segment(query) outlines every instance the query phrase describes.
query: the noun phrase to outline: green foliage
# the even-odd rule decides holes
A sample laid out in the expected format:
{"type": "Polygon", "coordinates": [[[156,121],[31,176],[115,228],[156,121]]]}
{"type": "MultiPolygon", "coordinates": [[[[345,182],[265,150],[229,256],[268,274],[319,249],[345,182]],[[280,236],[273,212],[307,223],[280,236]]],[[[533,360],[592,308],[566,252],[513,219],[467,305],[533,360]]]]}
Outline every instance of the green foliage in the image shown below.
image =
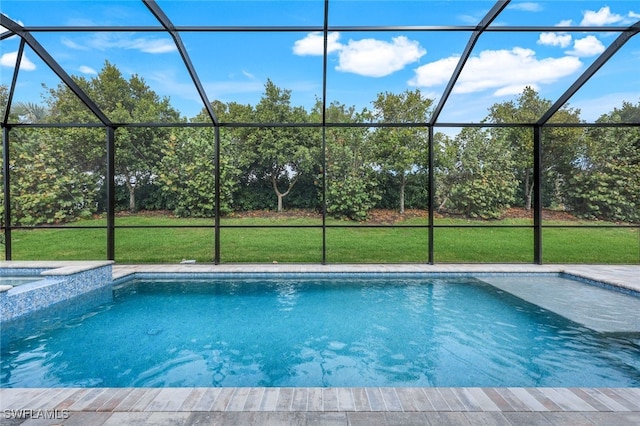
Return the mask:
{"type": "MultiPolygon", "coordinates": [[[[366,219],[369,211],[380,200],[377,177],[372,165],[373,160],[368,146],[369,142],[368,138],[369,134],[366,128],[328,128],[325,133],[326,151],[326,210],[329,215],[339,219],[348,219],[361,221],[366,219]]],[[[354,107],[348,108],[343,104],[333,103],[327,108],[326,117],[330,122],[358,123],[363,121],[364,113],[356,113],[354,107]]],[[[319,103],[313,113],[320,114],[321,110],[319,103]]],[[[321,184],[323,175],[319,175],[317,184],[321,184]]]]}
{"type": "MultiPolygon", "coordinates": [[[[602,128],[593,128],[587,135],[585,153],[578,163],[568,187],[568,203],[574,210],[576,214],[583,217],[630,222],[640,222],[640,129],[634,128],[606,127],[602,128]]],[[[601,117],[598,121],[602,123],[640,122],[640,103],[635,105],[625,102],[621,108],[601,117]]]]}
{"type": "MultiPolygon", "coordinates": [[[[372,208],[424,208],[428,207],[428,127],[419,124],[429,122],[432,100],[423,98],[419,90],[378,94],[371,111],[360,111],[336,102],[324,109],[320,100],[310,113],[291,104],[291,93],[268,80],[260,102],[255,106],[215,101],[211,104],[220,121],[221,211],[284,209],[285,199],[287,208],[321,209],[323,201],[330,217],[364,221],[372,208]],[[286,126],[290,124],[322,123],[342,123],[338,127],[286,126]],[[259,123],[243,128],[232,123],[259,123]],[[397,123],[395,127],[378,125],[397,123]]],[[[533,125],[552,104],[529,86],[514,100],[495,104],[488,110],[487,123],[521,123],[527,126],[496,127],[486,131],[468,128],[454,138],[435,134],[436,208],[473,218],[497,219],[511,204],[531,208],[533,196],[533,125]]],[[[640,130],[632,126],[582,128],[549,126],[542,129],[542,206],[571,210],[582,217],[640,223],[640,130]]],[[[10,133],[14,219],[19,224],[61,223],[104,210],[106,165],[105,129],[65,128],[13,128],[10,133]]],[[[169,130],[165,128],[116,126],[116,210],[170,209],[180,216],[211,217],[214,213],[214,129],[169,130]]],[[[166,98],[158,97],[137,74],[127,79],[109,61],[95,78],[73,77],[114,123],[176,122],[182,120],[166,98]]],[[[98,121],[65,85],[47,91],[46,105],[27,103],[13,105],[9,121],[29,123],[89,123],[98,121]]],[[[626,103],[600,118],[599,123],[640,123],[640,105],[626,103]]],[[[565,106],[551,118],[550,122],[580,123],[579,111],[565,106]]],[[[5,107],[8,87],[0,85],[0,103],[5,107]]],[[[211,122],[205,110],[192,120],[211,122]]]]}
{"type": "Polygon", "coordinates": [[[476,128],[464,128],[454,139],[446,138],[443,142],[439,165],[441,185],[441,197],[445,197],[440,206],[446,206],[452,211],[473,218],[496,219],[513,203],[517,183],[513,170],[513,162],[510,151],[507,147],[505,141],[492,138],[489,132],[476,128]]]}
{"type": "MultiPolygon", "coordinates": [[[[417,169],[407,181],[404,192],[405,196],[405,209],[427,209],[429,204],[428,179],[428,173],[427,169],[417,169]]],[[[400,202],[400,195],[397,189],[399,186],[399,177],[391,173],[381,171],[376,174],[376,180],[378,183],[378,191],[380,198],[376,204],[375,208],[396,210],[400,202]]]]}
{"type": "MultiPolygon", "coordinates": [[[[313,173],[319,163],[318,157],[320,152],[321,140],[318,133],[312,129],[285,127],[273,127],[267,125],[248,131],[239,141],[242,145],[245,162],[249,167],[246,171],[251,178],[260,179],[265,179],[270,182],[277,199],[276,207],[278,212],[284,209],[283,200],[292,190],[302,175],[313,173]]],[[[291,91],[278,88],[270,79],[265,85],[265,92],[255,109],[254,116],[255,121],[259,123],[303,123],[308,121],[308,116],[305,110],[299,107],[293,108],[290,101],[291,91]]]]}
{"type": "MultiPolygon", "coordinates": [[[[171,206],[178,217],[213,217],[215,213],[215,182],[214,167],[215,149],[213,132],[209,129],[202,131],[195,129],[183,129],[172,134],[162,150],[164,156],[159,165],[158,179],[161,186],[171,200],[171,206]]],[[[228,157],[221,155],[220,160],[221,185],[220,210],[223,214],[231,212],[232,194],[237,182],[238,171],[233,165],[228,157]]]]}
{"type": "Polygon", "coordinates": [[[45,129],[36,129],[31,131],[14,131],[11,155],[11,175],[12,215],[13,225],[36,225],[68,222],[80,218],[90,217],[95,208],[95,199],[97,188],[94,177],[78,167],[64,144],[52,137],[53,134],[45,129]]]}
{"type": "MultiPolygon", "coordinates": [[[[161,98],[147,86],[143,79],[134,74],[127,81],[118,68],[107,61],[98,75],[90,80],[80,77],[73,77],[77,84],[91,97],[110,120],[116,123],[156,123],[181,121],[179,114],[170,104],[168,98],[161,98]]],[[[169,133],[166,128],[118,128],[115,134],[116,158],[116,184],[126,188],[130,196],[126,205],[133,212],[136,208],[136,193],[142,186],[153,184],[153,172],[161,156],[160,143],[167,138],[169,133]]],[[[95,122],[96,118],[62,82],[57,88],[48,90],[48,108],[51,112],[49,121],[57,123],[80,123],[95,122]]],[[[70,133],[77,137],[71,141],[71,150],[82,152],[85,157],[95,159],[86,164],[89,168],[86,172],[105,174],[105,159],[104,151],[96,151],[94,146],[104,146],[105,134],[96,137],[94,133],[80,131],[70,133]]]]}
{"type": "Polygon", "coordinates": [[[328,182],[326,190],[326,204],[327,214],[339,219],[348,219],[362,221],[367,218],[369,210],[373,208],[380,199],[380,195],[376,192],[377,184],[373,171],[370,166],[361,164],[356,166],[351,165],[354,154],[348,147],[343,147],[338,153],[339,147],[333,147],[331,155],[337,157],[335,162],[328,158],[327,178],[328,182]]]}
{"type": "MultiPolygon", "coordinates": [[[[405,189],[408,182],[418,169],[425,167],[427,161],[428,145],[428,130],[423,127],[380,127],[375,130],[372,136],[372,146],[375,153],[375,162],[382,170],[392,173],[398,177],[399,185],[399,206],[400,214],[404,213],[405,207],[405,189]]],[[[377,99],[373,102],[374,108],[373,117],[376,122],[397,123],[423,123],[427,122],[431,113],[432,99],[423,98],[418,89],[414,91],[406,91],[399,95],[387,92],[378,94],[377,99]]]]}
{"type": "MultiPolygon", "coordinates": [[[[563,185],[572,173],[572,163],[577,154],[580,140],[581,130],[577,128],[545,128],[543,133],[542,172],[545,177],[546,200],[548,204],[562,204],[562,197],[563,185]]],[[[517,205],[523,205],[528,211],[531,207],[534,187],[533,176],[533,129],[529,127],[509,127],[491,129],[492,136],[505,142],[505,148],[511,151],[514,171],[519,183],[517,205]]],[[[553,105],[550,100],[540,98],[539,94],[531,87],[526,87],[516,100],[495,104],[489,109],[489,114],[485,121],[493,123],[534,123],[553,105]]],[[[578,123],[580,111],[564,105],[550,120],[549,122],[578,123]]]]}

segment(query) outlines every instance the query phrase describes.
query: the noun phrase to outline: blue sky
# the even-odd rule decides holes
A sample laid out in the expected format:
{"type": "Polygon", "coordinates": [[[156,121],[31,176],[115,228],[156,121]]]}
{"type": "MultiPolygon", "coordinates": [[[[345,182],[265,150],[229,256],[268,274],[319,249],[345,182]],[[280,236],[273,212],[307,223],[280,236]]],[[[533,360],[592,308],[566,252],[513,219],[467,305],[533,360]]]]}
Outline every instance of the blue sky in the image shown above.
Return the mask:
{"type": "MultiPolygon", "coordinates": [[[[625,26],[640,21],[640,2],[636,1],[513,1],[492,25],[539,25],[576,27],[576,32],[490,32],[481,37],[440,119],[444,122],[480,121],[494,103],[514,98],[527,85],[534,87],[542,97],[555,101],[619,34],[615,32],[601,33],[581,31],[580,26],[625,26]]],[[[435,32],[331,31],[328,45],[327,102],[336,101],[361,108],[370,106],[377,93],[420,89],[425,96],[436,99],[440,97],[469,38],[469,32],[435,32]]],[[[185,32],[181,36],[210,100],[256,104],[268,78],[281,88],[292,90],[292,103],[310,109],[322,92],[322,34],[307,31],[282,33],[238,32],[211,33],[185,32]]],[[[107,60],[117,66],[127,78],[135,72],[155,91],[170,98],[173,105],[186,117],[192,117],[203,108],[172,39],[164,33],[39,32],[33,34],[69,74],[93,78],[107,60]]],[[[321,0],[291,1],[179,1],[157,0],[160,6],[175,25],[209,25],[322,27],[324,6],[321,0]]],[[[329,26],[476,25],[493,5],[494,1],[418,1],[335,1],[329,4],[329,26]]],[[[141,1],[57,1],[3,0],[0,6],[4,15],[25,26],[70,25],[160,25],[141,1]]],[[[640,36],[635,36],[570,101],[571,106],[581,108],[583,120],[591,121],[627,100],[636,103],[640,100],[640,36]]],[[[43,84],[53,88],[60,81],[28,47],[21,66],[15,101],[40,102],[43,84]]],[[[0,44],[0,68],[2,85],[10,83],[19,41],[14,37],[0,44]]]]}

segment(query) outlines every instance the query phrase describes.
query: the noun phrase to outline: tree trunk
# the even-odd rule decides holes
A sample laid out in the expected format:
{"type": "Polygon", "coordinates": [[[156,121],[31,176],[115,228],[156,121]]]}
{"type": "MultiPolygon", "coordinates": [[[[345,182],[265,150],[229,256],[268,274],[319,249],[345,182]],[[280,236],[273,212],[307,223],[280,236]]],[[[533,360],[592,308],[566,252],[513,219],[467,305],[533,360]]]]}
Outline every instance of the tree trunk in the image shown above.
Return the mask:
{"type": "Polygon", "coordinates": [[[405,210],[405,194],[406,180],[406,176],[403,174],[401,178],[400,193],[400,215],[404,214],[405,210]]]}
{"type": "Polygon", "coordinates": [[[273,173],[271,177],[273,189],[277,196],[277,212],[279,213],[283,211],[283,198],[288,195],[295,184],[298,180],[299,174],[295,176],[295,177],[291,182],[290,180],[289,186],[286,192],[282,193],[279,190],[277,186],[277,175],[273,173]]]}
{"type": "Polygon", "coordinates": [[[283,195],[280,193],[278,192],[276,193],[277,197],[277,211],[278,213],[282,212],[283,208],[283,195]]]}
{"type": "Polygon", "coordinates": [[[445,196],[441,204],[438,206],[437,211],[442,211],[440,210],[444,209],[445,205],[448,200],[448,196],[445,196]]]}
{"type": "Polygon", "coordinates": [[[130,183],[127,179],[126,184],[127,188],[129,192],[129,211],[131,212],[135,212],[136,203],[135,202],[135,186],[130,183]]]}
{"type": "Polygon", "coordinates": [[[533,185],[530,186],[530,173],[528,168],[525,172],[525,186],[524,190],[525,194],[525,208],[527,211],[531,210],[531,205],[532,203],[531,196],[533,185]]]}

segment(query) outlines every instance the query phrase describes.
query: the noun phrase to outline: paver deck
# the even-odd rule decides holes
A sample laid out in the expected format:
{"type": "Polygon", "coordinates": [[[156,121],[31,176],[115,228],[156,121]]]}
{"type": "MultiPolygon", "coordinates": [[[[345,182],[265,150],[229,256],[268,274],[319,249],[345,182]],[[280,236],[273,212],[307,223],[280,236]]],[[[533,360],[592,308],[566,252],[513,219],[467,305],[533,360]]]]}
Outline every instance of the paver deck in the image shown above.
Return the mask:
{"type": "MultiPolygon", "coordinates": [[[[261,425],[469,425],[625,425],[640,424],[640,388],[154,388],[32,389],[0,389],[0,425],[196,425],[209,424],[232,425],[256,424],[261,425]]],[[[113,265],[115,278],[139,272],[329,272],[564,272],[640,291],[640,266],[506,265],[196,265],[113,265]]]]}
{"type": "Polygon", "coordinates": [[[520,424],[640,424],[640,389],[634,388],[163,388],[38,389],[0,389],[0,405],[3,415],[2,424],[44,425],[50,424],[119,425],[150,424],[159,425],[232,424],[352,424],[375,425],[398,424],[491,424],[503,425],[520,424]]]}

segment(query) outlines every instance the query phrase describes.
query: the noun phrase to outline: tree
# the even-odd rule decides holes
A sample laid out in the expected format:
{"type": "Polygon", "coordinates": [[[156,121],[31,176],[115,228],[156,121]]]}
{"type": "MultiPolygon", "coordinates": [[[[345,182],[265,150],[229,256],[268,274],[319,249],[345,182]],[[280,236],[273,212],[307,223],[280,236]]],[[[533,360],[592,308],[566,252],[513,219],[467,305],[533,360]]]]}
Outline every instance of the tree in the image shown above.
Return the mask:
{"type": "MultiPolygon", "coordinates": [[[[371,152],[367,148],[369,134],[367,129],[362,127],[331,127],[326,130],[326,209],[328,214],[338,218],[345,218],[355,220],[365,220],[369,212],[381,198],[377,190],[378,183],[371,156],[371,152]]],[[[333,123],[363,123],[363,113],[356,113],[355,108],[334,102],[326,110],[326,120],[333,123]]],[[[321,111],[321,105],[319,102],[313,112],[318,115],[321,111]]]]}
{"type": "MultiPolygon", "coordinates": [[[[383,127],[375,129],[372,139],[378,165],[383,170],[393,174],[398,180],[400,197],[399,208],[401,215],[405,210],[405,189],[408,181],[412,175],[423,169],[426,162],[428,149],[428,130],[423,127],[383,127]]],[[[400,94],[395,94],[387,92],[378,94],[377,99],[373,102],[374,108],[373,117],[376,122],[396,123],[426,123],[430,115],[433,100],[423,98],[418,89],[414,91],[406,91],[400,94]]]]}
{"type": "Polygon", "coordinates": [[[13,132],[10,148],[11,152],[10,168],[11,172],[12,215],[13,225],[35,225],[67,222],[77,218],[90,217],[95,208],[95,198],[97,190],[93,177],[77,167],[72,154],[66,148],[66,141],[61,141],[57,133],[47,129],[21,129],[13,132]]]}
{"type": "Polygon", "coordinates": [[[248,172],[254,179],[265,179],[269,181],[277,199],[277,212],[283,212],[283,199],[290,194],[295,185],[302,175],[312,173],[314,168],[317,167],[320,144],[318,139],[309,129],[299,128],[267,126],[266,123],[302,123],[308,121],[307,113],[300,107],[292,108],[290,102],[291,92],[278,87],[269,79],[265,85],[265,91],[255,110],[255,120],[266,125],[250,131],[246,137],[245,153],[250,159],[248,172]]]}
{"type": "Polygon", "coordinates": [[[5,84],[0,84],[0,117],[4,118],[4,114],[7,106],[9,93],[8,92],[8,88],[5,84]]]}
{"type": "Polygon", "coordinates": [[[20,102],[15,105],[14,112],[19,118],[20,123],[40,123],[46,121],[50,113],[47,107],[43,105],[32,103],[34,102],[20,102]]]}
{"type": "MultiPolygon", "coordinates": [[[[558,194],[555,201],[560,202],[562,188],[560,186],[567,180],[572,169],[572,162],[575,158],[580,137],[580,129],[572,128],[549,128],[544,130],[543,145],[542,172],[550,190],[558,194]]],[[[516,176],[520,182],[520,191],[522,204],[527,210],[531,210],[534,186],[533,177],[533,129],[529,127],[510,127],[506,128],[495,128],[491,131],[495,138],[503,139],[507,142],[506,149],[512,151],[516,176]]],[[[526,87],[515,102],[511,101],[495,104],[490,108],[488,117],[484,121],[494,123],[535,123],[552,105],[551,101],[540,98],[537,92],[531,87],[526,87]]],[[[564,106],[551,118],[550,122],[575,123],[580,122],[579,111],[568,106],[564,106]]]]}
{"type": "MultiPolygon", "coordinates": [[[[76,153],[68,148],[68,137],[58,129],[31,128],[33,129],[13,129],[10,135],[10,156],[12,215],[12,225],[30,226],[35,225],[67,222],[80,217],[89,217],[95,208],[97,187],[93,178],[75,161],[76,153]]],[[[50,117],[50,110],[46,106],[28,102],[19,102],[11,106],[10,122],[30,123],[45,123],[50,117]]],[[[6,86],[0,86],[0,101],[5,108],[8,98],[8,90],[6,86]]],[[[0,214],[4,215],[4,191],[0,203],[0,214]]]]}
{"type": "Polygon", "coordinates": [[[452,211],[474,218],[493,219],[498,217],[513,203],[517,183],[513,170],[514,163],[511,154],[504,140],[493,138],[489,131],[477,128],[465,128],[454,138],[444,137],[441,144],[434,145],[438,148],[438,168],[442,175],[440,187],[445,190],[442,196],[441,208],[448,204],[452,211]]]}
{"type": "MultiPolygon", "coordinates": [[[[179,129],[172,134],[163,149],[163,157],[160,163],[158,179],[164,192],[172,201],[173,212],[178,216],[185,217],[213,217],[215,213],[215,182],[214,163],[215,147],[212,129],[179,129]]],[[[229,158],[221,155],[221,186],[220,211],[224,214],[232,211],[232,192],[237,183],[238,170],[228,163],[229,158]]]]}
{"type": "MultiPolygon", "coordinates": [[[[0,84],[0,119],[3,119],[6,109],[8,105],[9,94],[9,90],[8,85],[0,84]]],[[[20,120],[19,114],[16,111],[22,103],[13,104],[9,115],[9,123],[19,122],[20,120]]],[[[33,105],[32,102],[28,104],[33,105]]]]}
{"type": "MultiPolygon", "coordinates": [[[[158,168],[158,179],[162,189],[169,200],[170,207],[178,217],[212,217],[215,212],[215,131],[209,127],[202,129],[175,129],[162,148],[163,157],[158,168]]],[[[230,128],[220,132],[220,210],[223,214],[233,211],[233,196],[237,189],[240,171],[238,167],[243,161],[236,148],[238,140],[234,139],[243,129],[230,128]]],[[[230,114],[251,111],[250,107],[233,103],[225,104],[219,101],[213,101],[212,106],[218,118],[223,121],[232,121],[230,114]]],[[[197,122],[209,122],[208,114],[204,110],[191,120],[197,122]]]]}
{"type": "MultiPolygon", "coordinates": [[[[90,80],[80,77],[73,77],[77,83],[109,118],[116,123],[148,123],[177,122],[181,121],[179,113],[171,107],[168,98],[161,98],[147,86],[143,79],[134,74],[127,81],[118,69],[107,61],[98,75],[90,80]]],[[[136,208],[136,192],[140,187],[151,183],[154,176],[153,171],[161,157],[160,152],[161,142],[169,137],[169,132],[166,128],[119,128],[115,134],[116,156],[116,182],[127,187],[129,194],[128,208],[133,212],[136,208]]],[[[65,85],[61,84],[56,89],[50,89],[48,102],[51,113],[51,121],[58,123],[63,122],[82,123],[93,122],[97,119],[90,112],[65,85]]],[[[87,167],[93,172],[105,176],[104,137],[93,141],[87,132],[81,129],[73,133],[76,137],[69,149],[83,152],[87,167]]]]}
{"type": "MultiPolygon", "coordinates": [[[[640,129],[636,127],[597,127],[589,129],[586,136],[584,153],[577,162],[573,177],[569,181],[569,190],[568,203],[575,213],[583,217],[619,221],[640,222],[640,129]]],[[[636,105],[624,101],[622,106],[598,118],[597,123],[640,123],[640,102],[636,105]]]]}

